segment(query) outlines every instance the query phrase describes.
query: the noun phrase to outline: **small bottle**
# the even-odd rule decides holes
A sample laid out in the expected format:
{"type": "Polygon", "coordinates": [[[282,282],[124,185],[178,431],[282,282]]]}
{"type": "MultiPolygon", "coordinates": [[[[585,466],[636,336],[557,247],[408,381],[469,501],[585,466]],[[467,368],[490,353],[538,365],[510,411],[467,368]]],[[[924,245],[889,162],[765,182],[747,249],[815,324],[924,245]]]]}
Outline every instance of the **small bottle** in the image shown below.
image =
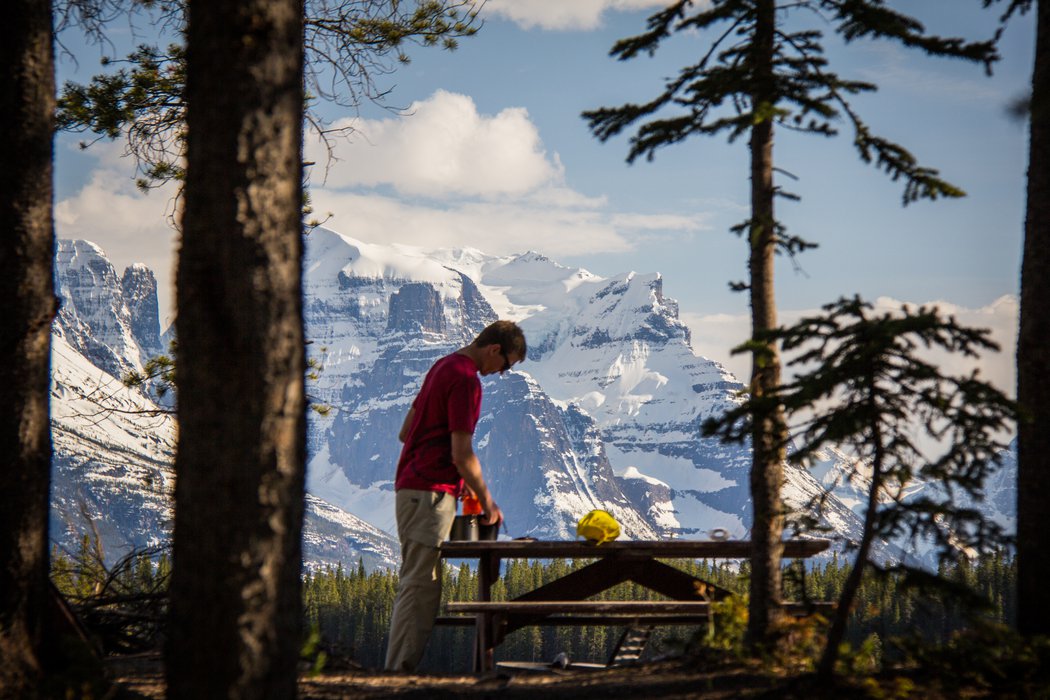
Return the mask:
{"type": "Polygon", "coordinates": [[[463,515],[480,515],[483,511],[479,499],[469,493],[463,497],[463,515]]]}

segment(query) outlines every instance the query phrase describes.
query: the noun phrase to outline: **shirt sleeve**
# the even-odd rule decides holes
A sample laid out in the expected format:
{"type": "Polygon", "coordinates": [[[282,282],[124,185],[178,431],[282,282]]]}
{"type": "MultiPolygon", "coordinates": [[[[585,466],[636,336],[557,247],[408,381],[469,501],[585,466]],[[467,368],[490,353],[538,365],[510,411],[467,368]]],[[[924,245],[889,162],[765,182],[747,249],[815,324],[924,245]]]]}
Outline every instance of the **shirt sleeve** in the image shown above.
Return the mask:
{"type": "Polygon", "coordinates": [[[462,379],[454,384],[449,392],[447,405],[448,425],[450,432],[465,432],[473,434],[480,410],[481,390],[480,381],[475,377],[462,379]]]}

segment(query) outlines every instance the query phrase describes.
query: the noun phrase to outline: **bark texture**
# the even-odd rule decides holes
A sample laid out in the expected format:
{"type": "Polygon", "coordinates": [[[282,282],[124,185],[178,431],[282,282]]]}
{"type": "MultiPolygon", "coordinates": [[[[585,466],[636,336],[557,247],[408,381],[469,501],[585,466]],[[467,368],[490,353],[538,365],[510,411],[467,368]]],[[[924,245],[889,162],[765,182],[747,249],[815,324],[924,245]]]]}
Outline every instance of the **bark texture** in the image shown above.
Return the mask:
{"type": "MultiPolygon", "coordinates": [[[[784,519],[780,496],[783,481],[784,441],[785,428],[783,410],[779,407],[763,415],[755,416],[752,431],[753,456],[750,477],[753,513],[751,537],[754,544],[750,585],[748,642],[753,648],[767,644],[780,613],[782,536],[784,519]]],[[[769,114],[752,126],[750,143],[751,161],[751,212],[749,272],[751,300],[752,337],[777,326],[774,286],[774,265],[776,242],[773,173],[773,116],[769,114]]],[[[753,109],[758,112],[768,111],[775,102],[773,67],[775,36],[775,1],[763,0],[758,3],[754,44],[755,83],[752,92],[753,109]]],[[[778,350],[774,345],[754,353],[750,391],[757,400],[773,392],[779,387],[781,371],[778,350]]]]}
{"type": "Polygon", "coordinates": [[[1026,635],[1050,635],[1050,609],[1045,600],[1045,587],[1050,578],[1050,549],[1046,542],[1047,524],[1046,507],[1050,500],[1050,2],[1040,0],[1037,5],[1037,34],[1033,84],[1027,195],[1027,210],[1022,270],[1020,320],[1017,355],[1018,379],[1018,401],[1023,411],[1018,433],[1018,629],[1026,635]]]}
{"type": "Polygon", "coordinates": [[[48,517],[51,447],[49,417],[50,326],[56,308],[52,278],[54,247],[52,208],[52,140],[55,97],[51,10],[49,0],[12,0],[0,30],[0,131],[4,136],[4,161],[0,173],[0,296],[5,307],[0,319],[0,474],[2,501],[0,516],[0,697],[34,697],[41,670],[41,650],[48,575],[48,517]]]}
{"type": "Polygon", "coordinates": [[[187,175],[177,278],[177,368],[179,435],[170,630],[166,654],[169,698],[291,698],[296,694],[296,668],[300,637],[300,579],[305,450],[304,348],[301,277],[302,241],[302,0],[212,0],[190,5],[187,41],[187,175]]]}

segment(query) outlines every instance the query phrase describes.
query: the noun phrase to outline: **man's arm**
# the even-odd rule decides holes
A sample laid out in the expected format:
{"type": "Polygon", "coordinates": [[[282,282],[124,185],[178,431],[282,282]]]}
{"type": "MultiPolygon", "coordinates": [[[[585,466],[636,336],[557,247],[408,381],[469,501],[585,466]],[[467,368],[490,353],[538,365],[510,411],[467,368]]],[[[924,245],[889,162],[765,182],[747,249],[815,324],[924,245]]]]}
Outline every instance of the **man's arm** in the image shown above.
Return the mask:
{"type": "Polygon", "coordinates": [[[412,419],[414,415],[414,408],[410,408],[404,420],[398,435],[398,438],[400,442],[404,443],[407,437],[407,434],[411,425],[412,419]]]}
{"type": "Polygon", "coordinates": [[[502,521],[503,516],[501,511],[494,501],[483,477],[480,461],[472,449],[472,435],[468,432],[454,431],[451,435],[453,461],[460,475],[481,502],[484,513],[482,523],[487,525],[496,524],[502,521]]]}

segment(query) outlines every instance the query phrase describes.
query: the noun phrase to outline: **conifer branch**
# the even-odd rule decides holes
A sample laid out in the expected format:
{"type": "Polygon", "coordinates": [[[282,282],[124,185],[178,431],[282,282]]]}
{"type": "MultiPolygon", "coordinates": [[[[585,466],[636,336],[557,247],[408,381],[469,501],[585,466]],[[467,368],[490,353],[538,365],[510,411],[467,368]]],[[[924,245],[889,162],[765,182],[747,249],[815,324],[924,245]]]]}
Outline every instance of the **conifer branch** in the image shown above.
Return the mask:
{"type": "MultiPolygon", "coordinates": [[[[405,45],[438,46],[454,51],[459,38],[473,36],[482,25],[477,13],[485,0],[416,0],[412,3],[390,3],[385,0],[307,0],[304,22],[305,84],[309,94],[353,110],[366,100],[397,111],[386,103],[392,89],[380,87],[379,79],[409,61],[405,45]]],[[[125,140],[125,155],[134,158],[138,185],[143,190],[183,180],[185,139],[183,90],[185,86],[185,52],[182,43],[173,43],[164,50],[143,44],[122,60],[102,59],[103,68],[126,62],[129,67],[94,76],[86,85],[68,82],[62,88],[57,111],[58,129],[92,133],[99,137],[81,144],[86,148],[101,138],[125,140]]],[[[164,25],[181,37],[185,26],[185,0],[134,0],[134,5],[162,11],[164,25]]],[[[329,129],[321,114],[309,105],[306,116],[331,153],[331,138],[352,129],[329,129]]],[[[83,4],[118,5],[117,0],[82,0],[83,4]]]]}
{"type": "MultiPolygon", "coordinates": [[[[1015,14],[1025,14],[1033,7],[1035,0],[1008,0],[1007,8],[999,19],[1000,25],[1005,25],[1011,18],[1015,14]]],[[[982,0],[983,7],[987,8],[994,4],[998,4],[1001,0],[982,0]]]]}
{"type": "Polygon", "coordinates": [[[840,22],[839,32],[848,43],[862,37],[895,39],[908,47],[922,49],[927,55],[959,58],[982,63],[989,74],[993,63],[999,60],[995,40],[969,42],[961,38],[932,36],[926,34],[923,25],[913,18],[893,10],[880,3],[863,0],[822,0],[823,6],[834,11],[836,19],[840,22]]]}

